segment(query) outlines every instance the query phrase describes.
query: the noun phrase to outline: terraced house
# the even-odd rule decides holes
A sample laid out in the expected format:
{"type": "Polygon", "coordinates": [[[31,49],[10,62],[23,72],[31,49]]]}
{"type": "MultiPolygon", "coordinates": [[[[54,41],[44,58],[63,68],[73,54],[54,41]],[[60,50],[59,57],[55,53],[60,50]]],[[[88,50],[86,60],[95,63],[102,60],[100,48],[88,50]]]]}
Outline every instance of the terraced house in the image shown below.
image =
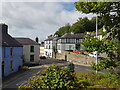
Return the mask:
{"type": "Polygon", "coordinates": [[[23,64],[23,61],[21,57],[22,57],[23,48],[22,45],[11,36],[8,34],[8,26],[5,24],[0,24],[0,33],[3,33],[0,35],[2,35],[1,37],[2,43],[0,47],[2,52],[1,57],[0,55],[1,61],[0,63],[1,67],[1,72],[2,70],[1,74],[3,76],[1,77],[6,76],[14,72],[18,71],[23,64]]]}
{"type": "Polygon", "coordinates": [[[15,38],[17,41],[23,45],[23,57],[24,63],[28,64],[33,63],[38,63],[39,61],[40,48],[40,44],[37,42],[29,38],[15,38]]]}
{"type": "Polygon", "coordinates": [[[48,57],[52,58],[56,56],[55,54],[57,53],[61,53],[63,51],[67,51],[78,50],[82,50],[82,44],[81,46],[82,41],[84,38],[84,34],[82,33],[75,34],[71,33],[68,33],[66,34],[61,37],[48,37],[45,41],[45,45],[44,54],[47,58],[48,57]]]}

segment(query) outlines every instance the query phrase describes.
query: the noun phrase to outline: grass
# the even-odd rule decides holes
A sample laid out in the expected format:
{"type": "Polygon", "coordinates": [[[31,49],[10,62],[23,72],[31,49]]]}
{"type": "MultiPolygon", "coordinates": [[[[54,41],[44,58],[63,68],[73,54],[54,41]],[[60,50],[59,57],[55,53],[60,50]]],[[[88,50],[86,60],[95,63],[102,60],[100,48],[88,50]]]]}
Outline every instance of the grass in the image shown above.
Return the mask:
{"type": "Polygon", "coordinates": [[[113,74],[109,73],[101,74],[97,73],[96,75],[96,73],[88,72],[86,73],[84,73],[76,74],[77,77],[82,77],[85,81],[86,79],[91,86],[89,87],[91,88],[120,88],[120,77],[117,76],[113,74]]]}

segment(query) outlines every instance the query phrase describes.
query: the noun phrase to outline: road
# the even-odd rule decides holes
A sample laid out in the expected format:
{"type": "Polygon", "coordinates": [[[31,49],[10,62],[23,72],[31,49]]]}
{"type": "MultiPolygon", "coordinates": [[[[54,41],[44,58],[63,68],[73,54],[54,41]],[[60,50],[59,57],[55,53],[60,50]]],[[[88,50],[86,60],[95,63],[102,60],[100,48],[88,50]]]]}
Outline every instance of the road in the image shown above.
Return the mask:
{"type": "MultiPolygon", "coordinates": [[[[17,88],[18,86],[26,84],[28,79],[38,72],[39,71],[44,69],[44,68],[49,66],[53,64],[53,63],[59,66],[67,66],[68,64],[68,62],[64,61],[55,60],[49,59],[43,59],[45,60],[41,60],[41,65],[32,67],[29,67],[29,70],[25,71],[22,70],[15,73],[11,75],[9,75],[9,76],[4,78],[3,81],[2,86],[3,84],[3,88],[17,88]]],[[[78,73],[82,72],[86,72],[90,71],[95,72],[91,67],[87,66],[79,65],[75,65],[75,72],[78,73]]],[[[104,72],[100,72],[98,73],[102,73],[104,72]]]]}

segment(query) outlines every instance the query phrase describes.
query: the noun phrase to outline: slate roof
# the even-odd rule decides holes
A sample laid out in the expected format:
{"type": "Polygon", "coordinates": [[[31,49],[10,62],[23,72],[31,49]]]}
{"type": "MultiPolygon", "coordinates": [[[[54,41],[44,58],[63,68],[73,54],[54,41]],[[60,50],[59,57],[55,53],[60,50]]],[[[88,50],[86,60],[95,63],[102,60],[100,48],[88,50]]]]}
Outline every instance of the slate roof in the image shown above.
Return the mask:
{"type": "Polygon", "coordinates": [[[56,37],[49,37],[44,41],[52,40],[56,37]]]}
{"type": "Polygon", "coordinates": [[[60,38],[58,37],[49,37],[44,41],[53,40],[58,40],[60,38]]]}
{"type": "Polygon", "coordinates": [[[40,44],[29,38],[15,38],[17,41],[23,45],[40,45],[40,44]]]}
{"type": "Polygon", "coordinates": [[[84,34],[83,33],[79,33],[75,34],[68,33],[66,34],[59,38],[61,38],[61,39],[65,38],[74,39],[75,38],[80,39],[84,39],[84,34]]]}
{"type": "Polygon", "coordinates": [[[9,27],[8,26],[4,24],[0,24],[0,31],[1,35],[0,33],[0,39],[2,42],[1,41],[2,45],[1,43],[0,46],[5,47],[22,47],[22,45],[11,36],[7,33],[7,28],[5,27],[9,27]],[[4,27],[4,28],[3,29],[3,27],[4,27]]]}
{"type": "Polygon", "coordinates": [[[8,34],[2,34],[2,46],[5,47],[22,47],[22,44],[21,44],[8,34]]]}

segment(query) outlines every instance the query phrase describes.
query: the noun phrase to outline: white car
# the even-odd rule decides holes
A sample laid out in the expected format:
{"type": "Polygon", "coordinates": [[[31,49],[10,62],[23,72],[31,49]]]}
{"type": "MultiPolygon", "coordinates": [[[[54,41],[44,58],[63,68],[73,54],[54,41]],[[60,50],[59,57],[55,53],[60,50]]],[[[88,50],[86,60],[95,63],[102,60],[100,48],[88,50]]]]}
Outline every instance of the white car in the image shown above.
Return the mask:
{"type": "Polygon", "coordinates": [[[96,54],[91,53],[87,54],[92,57],[96,57],[96,54]]]}

